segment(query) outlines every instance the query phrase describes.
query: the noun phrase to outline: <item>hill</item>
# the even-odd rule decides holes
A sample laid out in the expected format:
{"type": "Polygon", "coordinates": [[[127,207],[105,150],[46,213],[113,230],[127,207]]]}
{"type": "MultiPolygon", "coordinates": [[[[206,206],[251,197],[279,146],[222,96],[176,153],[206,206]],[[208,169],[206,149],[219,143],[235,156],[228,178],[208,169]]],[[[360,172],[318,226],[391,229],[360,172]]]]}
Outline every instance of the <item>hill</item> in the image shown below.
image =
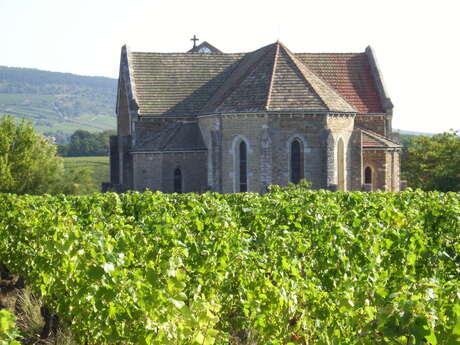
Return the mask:
{"type": "Polygon", "coordinates": [[[67,73],[51,72],[34,69],[5,67],[0,66],[0,114],[9,114],[19,118],[25,118],[31,120],[38,131],[61,138],[69,135],[79,128],[93,131],[98,131],[115,128],[115,109],[117,80],[112,78],[83,76],[67,73]]]}
{"type": "Polygon", "coordinates": [[[401,135],[418,136],[431,136],[435,135],[434,133],[420,132],[397,129],[395,129],[393,130],[401,135]]]}

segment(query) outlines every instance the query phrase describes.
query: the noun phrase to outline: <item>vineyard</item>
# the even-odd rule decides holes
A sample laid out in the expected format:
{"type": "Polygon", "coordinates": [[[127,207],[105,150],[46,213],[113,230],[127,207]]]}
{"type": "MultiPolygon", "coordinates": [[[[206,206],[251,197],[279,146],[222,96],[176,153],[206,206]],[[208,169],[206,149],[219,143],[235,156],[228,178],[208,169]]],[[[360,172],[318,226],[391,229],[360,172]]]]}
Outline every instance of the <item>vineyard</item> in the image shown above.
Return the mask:
{"type": "Polygon", "coordinates": [[[220,195],[216,193],[169,195],[159,193],[97,194],[81,197],[0,195],[0,262],[19,275],[43,297],[49,309],[71,328],[81,344],[159,344],[164,345],[265,344],[460,344],[460,194],[413,191],[397,193],[336,193],[274,187],[264,196],[250,193],[220,195]]]}

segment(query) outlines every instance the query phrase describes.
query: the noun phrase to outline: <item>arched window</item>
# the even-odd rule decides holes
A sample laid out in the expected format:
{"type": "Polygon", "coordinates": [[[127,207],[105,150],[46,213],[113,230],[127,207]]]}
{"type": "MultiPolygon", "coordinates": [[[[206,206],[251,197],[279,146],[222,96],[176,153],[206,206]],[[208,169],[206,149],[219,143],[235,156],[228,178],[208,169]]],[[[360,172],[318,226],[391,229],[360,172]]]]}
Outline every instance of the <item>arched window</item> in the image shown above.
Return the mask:
{"type": "Polygon", "coordinates": [[[247,149],[245,141],[241,141],[239,145],[239,191],[242,192],[246,192],[247,190],[247,149]]]}
{"type": "Polygon", "coordinates": [[[364,183],[367,184],[372,184],[372,168],[368,166],[368,167],[365,168],[364,177],[364,183]]]}
{"type": "Polygon", "coordinates": [[[344,144],[342,138],[340,138],[337,145],[337,163],[338,183],[338,190],[345,190],[345,165],[344,148],[344,144]]]}
{"type": "Polygon", "coordinates": [[[296,184],[299,183],[300,179],[303,178],[302,159],[302,153],[300,140],[296,139],[292,141],[290,149],[290,181],[296,184]]]}
{"type": "Polygon", "coordinates": [[[174,171],[174,192],[177,193],[182,193],[182,175],[181,170],[180,168],[176,168],[174,171]]]}

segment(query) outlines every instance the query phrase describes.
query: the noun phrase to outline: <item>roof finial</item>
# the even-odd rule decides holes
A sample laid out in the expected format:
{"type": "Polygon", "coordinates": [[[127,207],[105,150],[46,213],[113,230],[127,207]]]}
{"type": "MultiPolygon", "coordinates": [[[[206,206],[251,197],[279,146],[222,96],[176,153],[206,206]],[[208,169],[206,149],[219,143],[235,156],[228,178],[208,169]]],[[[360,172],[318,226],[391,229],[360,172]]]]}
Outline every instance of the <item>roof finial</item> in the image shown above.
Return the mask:
{"type": "Polygon", "coordinates": [[[193,41],[193,48],[196,48],[196,41],[200,40],[196,37],[196,36],[195,34],[191,40],[193,41]]]}

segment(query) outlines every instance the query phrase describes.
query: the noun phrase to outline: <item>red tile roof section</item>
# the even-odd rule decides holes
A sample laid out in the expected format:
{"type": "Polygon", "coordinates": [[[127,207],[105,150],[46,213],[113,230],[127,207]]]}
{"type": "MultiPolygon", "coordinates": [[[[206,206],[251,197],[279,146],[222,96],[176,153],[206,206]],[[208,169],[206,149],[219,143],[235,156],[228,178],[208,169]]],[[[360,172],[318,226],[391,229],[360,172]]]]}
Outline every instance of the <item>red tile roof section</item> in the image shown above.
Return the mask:
{"type": "Polygon", "coordinates": [[[345,99],[349,103],[355,107],[359,113],[384,113],[372,74],[367,55],[364,53],[297,53],[296,56],[319,77],[325,81],[345,99]]]}

